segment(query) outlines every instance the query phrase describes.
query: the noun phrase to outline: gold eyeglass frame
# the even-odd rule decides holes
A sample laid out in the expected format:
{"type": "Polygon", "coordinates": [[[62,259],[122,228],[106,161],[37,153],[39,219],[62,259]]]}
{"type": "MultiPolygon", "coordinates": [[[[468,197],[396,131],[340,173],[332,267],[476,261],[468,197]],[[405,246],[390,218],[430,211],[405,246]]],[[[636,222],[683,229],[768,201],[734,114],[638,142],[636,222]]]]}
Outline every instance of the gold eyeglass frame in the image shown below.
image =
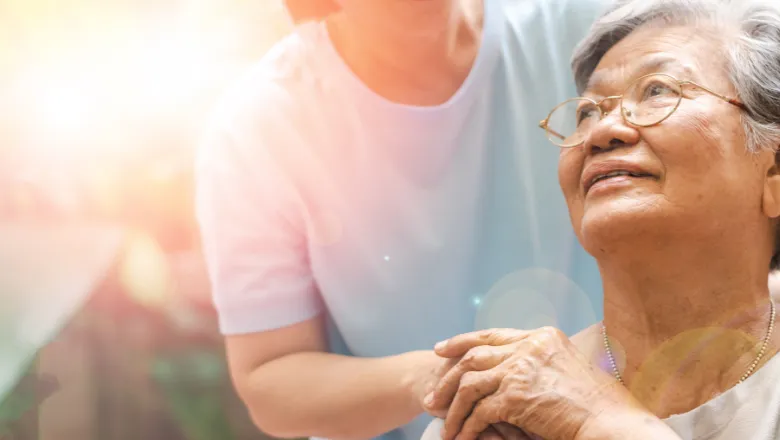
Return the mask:
{"type": "Polygon", "coordinates": [[[607,116],[608,112],[603,109],[601,105],[608,100],[619,100],[620,112],[623,119],[627,124],[637,127],[648,127],[660,124],[670,117],[676,111],[683,99],[683,87],[687,85],[693,86],[706,92],[728,103],[736,106],[743,110],[747,110],[747,107],[737,99],[725,96],[692,81],[684,80],[680,80],[671,75],[663,73],[650,73],[642,76],[633,81],[620,95],[615,95],[606,97],[598,101],[587,97],[578,97],[569,99],[555,106],[550,112],[546,118],[539,123],[539,127],[546,131],[550,142],[560,148],[573,148],[582,145],[584,139],[576,144],[568,145],[559,145],[549,139],[549,134],[564,139],[566,138],[550,128],[549,123],[551,117],[559,108],[571,102],[585,100],[594,104],[601,112],[599,120],[607,116]],[[680,91],[680,95],[676,104],[668,114],[658,121],[650,124],[637,124],[628,120],[628,116],[625,114],[626,110],[623,104],[623,98],[626,92],[643,79],[655,76],[662,76],[673,80],[677,85],[680,91]]]}

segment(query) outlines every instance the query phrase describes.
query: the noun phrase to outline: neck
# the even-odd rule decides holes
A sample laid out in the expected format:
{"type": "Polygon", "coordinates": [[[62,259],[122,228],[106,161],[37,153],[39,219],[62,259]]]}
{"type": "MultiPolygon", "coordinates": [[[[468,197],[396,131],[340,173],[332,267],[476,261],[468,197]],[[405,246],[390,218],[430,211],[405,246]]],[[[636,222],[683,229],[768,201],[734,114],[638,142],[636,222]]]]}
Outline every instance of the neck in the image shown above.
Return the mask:
{"type": "Polygon", "coordinates": [[[386,10],[380,19],[369,21],[345,12],[334,14],[326,22],[333,43],[340,55],[358,77],[370,88],[391,101],[412,105],[436,105],[447,101],[459,88],[471,70],[481,42],[483,0],[438,0],[425,2],[400,2],[386,10]]]}
{"type": "Polygon", "coordinates": [[[765,338],[769,322],[770,306],[768,286],[768,258],[751,251],[713,252],[691,251],[694,246],[678,250],[660,249],[656,252],[636,253],[598,260],[604,284],[605,305],[604,310],[605,322],[613,352],[623,370],[623,378],[636,397],[661,417],[684,412],[701,405],[716,395],[735,385],[754,360],[765,338]],[[720,259],[713,259],[711,255],[727,255],[720,259]]]}

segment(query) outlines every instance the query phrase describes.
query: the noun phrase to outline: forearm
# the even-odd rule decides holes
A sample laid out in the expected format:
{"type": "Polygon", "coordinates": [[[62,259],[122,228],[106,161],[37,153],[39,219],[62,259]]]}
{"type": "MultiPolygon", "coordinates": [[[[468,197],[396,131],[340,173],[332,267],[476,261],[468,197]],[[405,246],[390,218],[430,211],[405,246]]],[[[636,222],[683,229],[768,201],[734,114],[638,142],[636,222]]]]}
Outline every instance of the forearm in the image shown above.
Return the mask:
{"type": "Polygon", "coordinates": [[[386,358],[356,358],[316,352],[291,354],[265,364],[254,372],[241,392],[256,424],[267,434],[286,438],[314,436],[335,439],[361,439],[373,437],[405,424],[421,413],[422,409],[413,389],[412,377],[421,369],[432,369],[438,358],[431,352],[414,352],[386,358]]]}

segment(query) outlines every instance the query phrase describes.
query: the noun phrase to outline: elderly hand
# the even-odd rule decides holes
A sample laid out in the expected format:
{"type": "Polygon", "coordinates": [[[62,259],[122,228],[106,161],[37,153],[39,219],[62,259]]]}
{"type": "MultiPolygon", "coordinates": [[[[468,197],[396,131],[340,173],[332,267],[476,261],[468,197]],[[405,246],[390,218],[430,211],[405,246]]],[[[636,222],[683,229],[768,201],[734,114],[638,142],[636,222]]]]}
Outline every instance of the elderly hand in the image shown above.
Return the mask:
{"type": "MultiPolygon", "coordinates": [[[[418,393],[423,390],[424,394],[419,397],[424,399],[423,406],[427,412],[436,417],[443,418],[447,412],[449,405],[430,405],[435,395],[434,391],[445,383],[457,383],[462,375],[469,371],[479,371],[494,368],[514,353],[514,348],[510,345],[517,341],[516,335],[518,331],[513,329],[490,331],[490,349],[480,353],[478,348],[469,351],[474,345],[459,351],[461,355],[453,354],[457,350],[449,350],[446,355],[436,352],[440,361],[432,369],[424,371],[424,380],[416,380],[418,393]]],[[[465,337],[472,334],[471,333],[454,337],[447,341],[463,341],[463,345],[467,343],[465,337]]],[[[455,393],[457,386],[449,398],[450,402],[455,393]]],[[[496,430],[491,430],[491,434],[497,434],[496,430]]],[[[510,432],[505,429],[505,433],[510,432]]]]}
{"type": "Polygon", "coordinates": [[[512,425],[505,423],[500,423],[489,427],[478,436],[478,440],[543,440],[538,437],[528,434],[522,430],[512,425]]]}
{"type": "Polygon", "coordinates": [[[553,328],[526,331],[505,329],[480,331],[458,336],[436,346],[436,353],[445,358],[462,358],[442,379],[425,403],[430,412],[448,408],[443,435],[443,440],[474,440],[490,426],[503,421],[548,440],[576,439],[586,424],[608,409],[638,407],[629,392],[612,377],[591,364],[561,331],[553,328]]]}

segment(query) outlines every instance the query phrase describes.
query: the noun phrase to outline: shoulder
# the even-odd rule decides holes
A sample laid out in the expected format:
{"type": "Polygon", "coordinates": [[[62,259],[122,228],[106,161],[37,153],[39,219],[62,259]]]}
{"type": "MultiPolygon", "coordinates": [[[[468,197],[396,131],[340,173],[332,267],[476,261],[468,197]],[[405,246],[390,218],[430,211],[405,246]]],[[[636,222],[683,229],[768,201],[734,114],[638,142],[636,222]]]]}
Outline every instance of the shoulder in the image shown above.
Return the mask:
{"type": "Polygon", "coordinates": [[[288,119],[300,107],[315,97],[313,90],[326,74],[327,68],[323,54],[328,40],[320,23],[312,22],[296,27],[293,32],[276,44],[256,63],[252,66],[222,94],[211,117],[210,126],[234,126],[238,124],[272,122],[288,119]]]}
{"type": "Polygon", "coordinates": [[[535,16],[546,15],[552,18],[559,18],[571,23],[576,22],[581,22],[589,25],[594,19],[605,11],[615,0],[501,0],[507,13],[510,18],[518,18],[520,19],[531,16],[535,16]]]}
{"type": "MultiPolygon", "coordinates": [[[[504,8],[505,23],[503,55],[507,64],[519,67],[526,75],[526,81],[532,81],[535,85],[534,90],[548,90],[547,95],[554,97],[553,101],[560,101],[576,92],[570,65],[570,61],[576,47],[587,34],[590,28],[612,0],[500,0],[504,8]]],[[[520,81],[520,75],[514,74],[508,78],[515,81],[520,81]]]]}
{"type": "Polygon", "coordinates": [[[551,43],[576,44],[585,34],[592,24],[607,8],[614,0],[502,0],[508,23],[520,35],[535,34],[542,36],[551,43]]]}
{"type": "Polygon", "coordinates": [[[292,145],[300,143],[306,124],[321,105],[322,95],[319,91],[323,77],[327,75],[328,70],[322,55],[326,37],[320,23],[308,23],[298,27],[290,34],[270,49],[265,56],[252,66],[221,95],[203,131],[199,151],[200,162],[205,163],[229,155],[247,157],[257,160],[259,155],[266,155],[273,152],[274,157],[292,145]]]}

